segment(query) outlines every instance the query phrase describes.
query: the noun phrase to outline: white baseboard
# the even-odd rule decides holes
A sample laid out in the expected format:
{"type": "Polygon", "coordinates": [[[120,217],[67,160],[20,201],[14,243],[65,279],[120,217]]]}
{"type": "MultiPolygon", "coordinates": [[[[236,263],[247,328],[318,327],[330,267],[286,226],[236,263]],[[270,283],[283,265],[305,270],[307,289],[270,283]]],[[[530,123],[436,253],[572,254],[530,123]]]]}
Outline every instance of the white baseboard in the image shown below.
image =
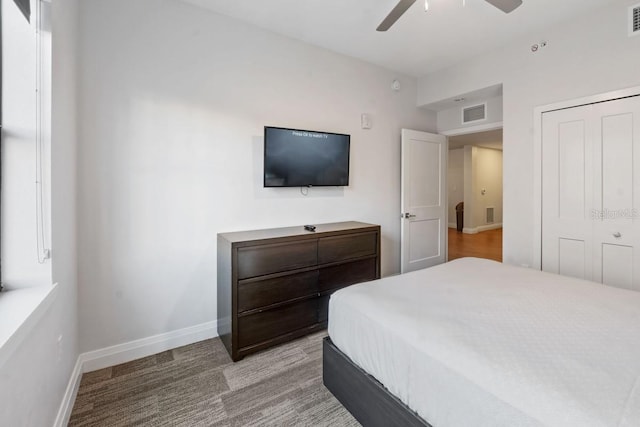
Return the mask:
{"type": "Polygon", "coordinates": [[[83,372],[89,372],[108,367],[124,363],[178,347],[190,344],[217,336],[217,321],[213,321],[202,324],[133,341],[81,354],[82,362],[83,372]]]}
{"type": "Polygon", "coordinates": [[[82,374],[82,366],[80,357],[78,357],[71,375],[60,407],[56,419],[54,423],[54,427],[64,427],[68,425],[73,407],[79,387],[82,374]]]}
{"type": "Polygon", "coordinates": [[[463,233],[468,234],[476,234],[480,232],[496,229],[499,229],[503,227],[502,223],[495,223],[493,224],[489,224],[476,227],[472,228],[463,228],[463,233]]]}
{"type": "Polygon", "coordinates": [[[54,424],[55,427],[62,427],[67,425],[71,414],[83,373],[105,368],[134,360],[218,336],[217,331],[217,320],[169,332],[101,349],[80,354],[70,378],[64,397],[54,424]]]}
{"type": "Polygon", "coordinates": [[[453,229],[457,228],[457,224],[455,223],[448,223],[448,228],[455,228],[453,229]]]}
{"type": "Polygon", "coordinates": [[[501,223],[495,223],[493,224],[489,224],[477,227],[479,233],[480,232],[491,230],[503,228],[503,224],[501,223]]]}

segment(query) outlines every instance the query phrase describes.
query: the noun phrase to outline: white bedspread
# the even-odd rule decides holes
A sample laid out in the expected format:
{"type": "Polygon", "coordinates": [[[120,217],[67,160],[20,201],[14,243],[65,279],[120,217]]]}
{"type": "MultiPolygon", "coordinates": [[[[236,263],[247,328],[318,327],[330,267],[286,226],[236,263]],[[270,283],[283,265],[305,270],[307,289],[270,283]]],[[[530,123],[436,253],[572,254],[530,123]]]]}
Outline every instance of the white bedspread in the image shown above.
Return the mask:
{"type": "Polygon", "coordinates": [[[640,426],[640,293],[474,258],[466,258],[424,270],[348,287],[332,295],[329,308],[329,335],[338,348],[435,427],[462,426],[640,426]]]}

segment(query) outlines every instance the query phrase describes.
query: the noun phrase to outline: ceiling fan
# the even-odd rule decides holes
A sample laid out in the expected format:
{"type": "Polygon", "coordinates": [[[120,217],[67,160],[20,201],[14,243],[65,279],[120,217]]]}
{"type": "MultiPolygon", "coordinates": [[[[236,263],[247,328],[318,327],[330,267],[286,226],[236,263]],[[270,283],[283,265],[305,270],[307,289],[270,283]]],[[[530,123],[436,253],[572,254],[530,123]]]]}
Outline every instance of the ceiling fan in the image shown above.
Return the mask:
{"type": "MultiPolygon", "coordinates": [[[[400,0],[387,16],[377,28],[377,31],[387,31],[417,0],[400,0]]],[[[510,13],[522,4],[523,0],[484,0],[506,13],[510,13]]],[[[427,0],[425,1],[425,10],[428,6],[427,0]]]]}

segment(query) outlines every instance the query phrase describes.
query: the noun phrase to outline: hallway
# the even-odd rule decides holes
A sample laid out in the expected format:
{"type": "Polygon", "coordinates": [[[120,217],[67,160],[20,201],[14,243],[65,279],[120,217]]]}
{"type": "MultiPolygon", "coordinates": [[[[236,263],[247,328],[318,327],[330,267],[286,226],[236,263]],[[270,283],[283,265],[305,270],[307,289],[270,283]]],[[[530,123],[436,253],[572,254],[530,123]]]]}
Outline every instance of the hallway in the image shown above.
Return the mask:
{"type": "Polygon", "coordinates": [[[448,260],[450,261],[458,258],[467,257],[474,257],[490,259],[502,262],[502,228],[498,229],[485,231],[475,234],[466,234],[459,232],[454,228],[448,228],[448,260]]]}

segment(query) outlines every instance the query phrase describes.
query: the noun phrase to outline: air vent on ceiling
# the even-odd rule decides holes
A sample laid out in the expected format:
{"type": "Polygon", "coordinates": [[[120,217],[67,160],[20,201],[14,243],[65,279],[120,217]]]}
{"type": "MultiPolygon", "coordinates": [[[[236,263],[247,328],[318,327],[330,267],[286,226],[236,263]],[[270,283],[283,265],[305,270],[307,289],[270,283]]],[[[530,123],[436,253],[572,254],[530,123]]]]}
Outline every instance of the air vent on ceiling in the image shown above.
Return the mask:
{"type": "Polygon", "coordinates": [[[629,8],[629,35],[636,35],[640,34],[640,4],[635,5],[629,8]]]}
{"type": "Polygon", "coordinates": [[[476,105],[463,108],[462,113],[462,120],[463,124],[485,120],[486,118],[486,103],[476,105]]]}

